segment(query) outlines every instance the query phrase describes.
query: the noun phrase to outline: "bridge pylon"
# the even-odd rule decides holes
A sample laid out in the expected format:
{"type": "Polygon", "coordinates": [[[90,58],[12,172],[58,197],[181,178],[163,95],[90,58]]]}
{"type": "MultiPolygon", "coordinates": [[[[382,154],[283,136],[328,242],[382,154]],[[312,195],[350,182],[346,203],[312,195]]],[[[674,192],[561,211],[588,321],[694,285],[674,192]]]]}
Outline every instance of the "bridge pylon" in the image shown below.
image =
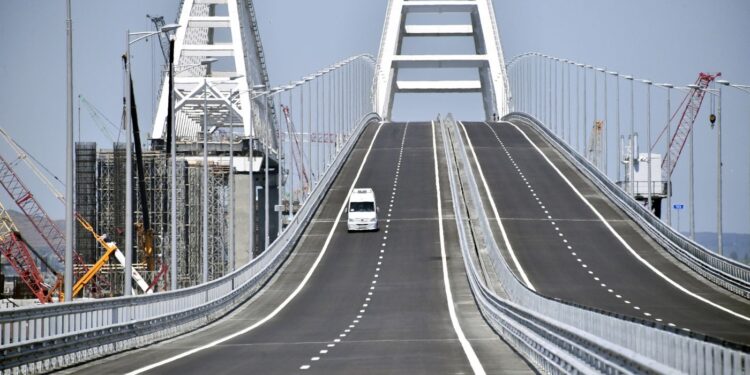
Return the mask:
{"type": "Polygon", "coordinates": [[[455,93],[482,92],[486,120],[509,112],[508,100],[510,96],[501,45],[491,0],[390,0],[386,16],[376,71],[376,112],[386,119],[390,119],[393,105],[394,97],[397,92],[406,93],[455,93]],[[456,36],[473,37],[476,54],[424,55],[407,55],[401,53],[405,37],[454,37],[456,36]],[[429,80],[415,81],[399,80],[399,69],[434,69],[437,68],[478,68],[478,80],[429,80]],[[446,24],[420,25],[407,23],[407,15],[417,13],[464,13],[470,15],[470,24],[446,24]]]}
{"type": "MultiPolygon", "coordinates": [[[[269,85],[263,51],[251,0],[183,0],[178,17],[179,27],[176,32],[174,46],[174,91],[175,130],[177,139],[195,139],[201,133],[204,120],[204,101],[207,106],[209,131],[231,132],[240,136],[266,139],[266,127],[274,128],[273,115],[267,97],[253,94],[251,88],[261,91],[269,85]]],[[[160,92],[158,108],[154,124],[152,138],[158,142],[167,138],[166,122],[168,114],[169,87],[165,72],[160,92]]],[[[270,139],[271,149],[275,148],[275,139],[270,139]]],[[[275,138],[275,130],[270,132],[275,138]]]]}

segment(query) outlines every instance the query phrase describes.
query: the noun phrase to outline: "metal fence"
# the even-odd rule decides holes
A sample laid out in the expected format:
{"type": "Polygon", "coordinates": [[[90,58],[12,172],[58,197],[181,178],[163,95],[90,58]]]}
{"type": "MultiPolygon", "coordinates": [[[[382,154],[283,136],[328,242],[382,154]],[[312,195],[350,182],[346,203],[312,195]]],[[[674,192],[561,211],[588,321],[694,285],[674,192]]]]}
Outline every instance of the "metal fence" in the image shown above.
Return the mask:
{"type": "Polygon", "coordinates": [[[603,173],[535,118],[527,114],[521,113],[511,113],[502,119],[506,121],[519,121],[535,127],[545,139],[558,150],[585,175],[612,201],[673,256],[702,276],[722,287],[746,298],[750,298],[750,266],[741,263],[729,258],[719,255],[711,251],[676,231],[651,213],[612,181],[603,173]]]}
{"type": "Polygon", "coordinates": [[[460,130],[450,116],[441,125],[444,146],[446,151],[451,189],[462,254],[471,288],[482,313],[492,327],[520,353],[541,370],[548,373],[645,373],[750,374],[750,354],[745,350],[727,347],[701,339],[668,327],[631,319],[626,319],[561,302],[542,296],[527,288],[513,273],[501,254],[493,236],[460,130]],[[492,265],[508,298],[500,298],[483,281],[481,272],[474,259],[476,252],[473,236],[483,236],[477,242],[486,244],[492,265]]]}
{"type": "Polygon", "coordinates": [[[120,351],[148,344],[195,329],[221,317],[254,295],[280,267],[294,247],[346,160],[366,125],[380,119],[375,113],[368,113],[352,128],[351,135],[345,142],[322,178],[287,228],[271,245],[268,250],[237,271],[203,285],[164,293],[59,304],[0,311],[0,369],[7,373],[25,372],[30,373],[50,371],[120,351]]]}

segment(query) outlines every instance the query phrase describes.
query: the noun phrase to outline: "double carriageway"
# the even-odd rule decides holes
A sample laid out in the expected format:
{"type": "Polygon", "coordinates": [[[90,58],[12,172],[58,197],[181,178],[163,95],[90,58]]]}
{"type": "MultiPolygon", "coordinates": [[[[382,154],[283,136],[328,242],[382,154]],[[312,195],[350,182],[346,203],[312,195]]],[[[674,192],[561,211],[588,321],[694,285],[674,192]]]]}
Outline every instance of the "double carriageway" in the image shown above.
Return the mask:
{"type": "MultiPolygon", "coordinates": [[[[458,242],[440,130],[433,123],[406,123],[371,123],[366,127],[346,163],[286,264],[259,294],[225,318],[198,331],[172,340],[72,369],[75,373],[230,373],[256,371],[267,373],[532,373],[531,367],[491,330],[478,311],[470,291],[458,242]],[[346,198],[353,187],[372,187],[378,196],[380,232],[346,233],[346,198]]],[[[717,288],[677,263],[585,179],[531,127],[521,123],[460,123],[476,172],[497,244],[519,279],[542,295],[594,309],[690,331],[741,344],[750,343],[750,303],[717,288]]]]}

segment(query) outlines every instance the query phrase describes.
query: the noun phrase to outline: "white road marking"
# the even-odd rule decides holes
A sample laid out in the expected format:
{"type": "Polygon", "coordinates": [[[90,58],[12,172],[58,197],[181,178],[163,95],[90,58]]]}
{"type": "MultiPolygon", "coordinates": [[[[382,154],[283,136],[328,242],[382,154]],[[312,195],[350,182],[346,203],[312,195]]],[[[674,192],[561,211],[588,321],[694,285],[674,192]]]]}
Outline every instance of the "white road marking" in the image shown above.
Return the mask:
{"type": "Polygon", "coordinates": [[[616,238],[630,253],[634,257],[661,278],[679,290],[692,297],[707,304],[743,320],[750,321],[750,317],[743,315],[709,300],[689,290],[672,279],[662,272],[649,262],[638,254],[619,234],[604,217],[556,166],[528,136],[525,132],[513,123],[508,123],[518,130],[523,136],[536,150],[576,194],[592,211],[616,238]]]}
{"type": "Polygon", "coordinates": [[[474,159],[485,190],[488,196],[490,204],[503,238],[505,244],[517,271],[526,285],[531,289],[535,291],[535,289],[524,271],[513,250],[502,222],[495,203],[487,183],[482,169],[475,152],[470,138],[463,123],[459,121],[467,140],[474,159]]]}
{"type": "Polygon", "coordinates": [[[438,222],[440,242],[441,260],[443,271],[443,277],[446,295],[446,300],[452,325],[457,335],[466,356],[475,374],[486,374],[483,367],[470,343],[465,336],[457,317],[451,289],[447,263],[447,258],[445,246],[440,183],[439,178],[439,167],[437,153],[435,125],[432,121],[432,134],[436,195],[439,221],[438,222]]]}
{"type": "Polygon", "coordinates": [[[306,370],[310,368],[310,365],[304,365],[299,368],[302,370],[306,370]]]}
{"type": "Polygon", "coordinates": [[[320,263],[328,248],[336,229],[338,223],[346,207],[347,200],[355,186],[368,159],[373,146],[382,127],[381,123],[377,129],[348,192],[343,201],[337,216],[331,228],[328,236],[318,256],[303,279],[297,287],[284,301],[265,317],[258,321],[254,324],[230,335],[201,346],[192,349],[147,366],[142,367],[128,373],[127,375],[136,375],[175,361],[225,342],[247,333],[262,325],[273,318],[289,304],[300,292],[305,287],[320,263]]]}

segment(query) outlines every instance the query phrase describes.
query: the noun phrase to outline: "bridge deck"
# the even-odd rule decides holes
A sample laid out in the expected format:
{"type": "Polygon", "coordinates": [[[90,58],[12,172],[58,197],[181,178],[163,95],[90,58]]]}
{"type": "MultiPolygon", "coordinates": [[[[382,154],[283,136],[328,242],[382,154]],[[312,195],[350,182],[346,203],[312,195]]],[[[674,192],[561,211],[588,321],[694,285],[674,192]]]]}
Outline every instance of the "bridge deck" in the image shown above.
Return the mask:
{"type": "MultiPolygon", "coordinates": [[[[77,373],[123,373],[163,360],[232,334],[252,325],[271,312],[297,287],[319,255],[334,225],[329,245],[317,269],[299,294],[272,319],[248,333],[154,369],[157,373],[239,373],[254,369],[266,374],[298,373],[303,366],[310,366],[307,373],[471,373],[472,369],[451,323],[443,280],[431,124],[415,124],[386,124],[381,127],[356,186],[374,188],[378,200],[381,230],[373,233],[346,233],[345,214],[340,221],[334,222],[370,144],[376,134],[377,123],[368,127],[286,266],[251,304],[247,304],[227,318],[202,330],[175,340],[73,369],[77,373]]],[[[469,290],[457,242],[454,218],[449,214],[444,220],[452,290],[460,324],[486,371],[493,373],[531,373],[530,368],[482,321],[469,290]]],[[[444,210],[451,208],[447,181],[443,180],[441,196],[444,210]]]]}
{"type": "MultiPolygon", "coordinates": [[[[523,269],[536,289],[545,295],[580,304],[639,318],[663,323],[744,344],[750,343],[750,322],[691,296],[666,281],[636,258],[558,174],[524,136],[524,132],[601,214],[621,238],[641,257],[681,287],[715,304],[746,317],[750,315],[750,303],[725,291],[690,273],[643,233],[625,214],[615,207],[531,128],[520,124],[518,129],[508,123],[464,123],[465,127],[477,156],[511,245],[523,269]]],[[[495,226],[498,245],[505,247],[499,229],[495,226]]],[[[482,181],[478,181],[483,192],[482,181]]]]}

